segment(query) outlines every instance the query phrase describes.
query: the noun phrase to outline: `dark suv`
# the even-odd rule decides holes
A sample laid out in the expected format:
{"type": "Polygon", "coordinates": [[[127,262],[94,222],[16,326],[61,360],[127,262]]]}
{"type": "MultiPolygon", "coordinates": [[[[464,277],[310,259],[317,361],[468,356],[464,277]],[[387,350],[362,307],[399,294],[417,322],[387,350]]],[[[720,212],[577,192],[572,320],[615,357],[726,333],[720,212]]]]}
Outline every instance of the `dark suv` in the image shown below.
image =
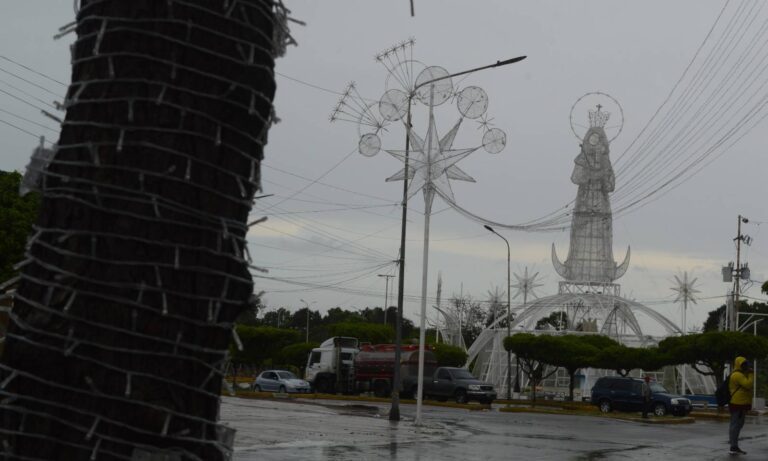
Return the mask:
{"type": "MultiPolygon", "coordinates": [[[[612,410],[629,411],[642,411],[643,407],[642,386],[643,380],[635,378],[621,377],[603,377],[598,379],[591,391],[591,402],[599,407],[602,412],[606,413],[612,410]]],[[[651,382],[652,401],[651,408],[655,416],[662,416],[669,413],[678,416],[686,416],[691,410],[691,403],[689,399],[669,393],[663,386],[655,382],[651,382]]]]}

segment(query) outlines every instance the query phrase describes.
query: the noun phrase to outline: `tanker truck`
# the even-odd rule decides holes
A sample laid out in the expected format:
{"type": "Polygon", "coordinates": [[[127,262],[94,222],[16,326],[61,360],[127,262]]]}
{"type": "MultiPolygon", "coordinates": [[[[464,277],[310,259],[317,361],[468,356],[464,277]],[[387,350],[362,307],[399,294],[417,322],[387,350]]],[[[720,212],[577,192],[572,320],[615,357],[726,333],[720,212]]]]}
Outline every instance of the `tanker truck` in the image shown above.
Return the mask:
{"type": "MultiPolygon", "coordinates": [[[[322,393],[338,393],[356,394],[370,392],[379,397],[390,396],[393,386],[396,346],[392,344],[360,345],[356,338],[344,337],[334,337],[326,340],[317,348],[312,349],[309,355],[306,370],[305,379],[310,382],[315,391],[322,393]]],[[[401,375],[401,395],[406,398],[415,396],[418,372],[418,345],[402,345],[400,369],[401,375]]],[[[431,349],[428,345],[424,358],[424,377],[431,378],[437,366],[437,362],[431,349]]]]}

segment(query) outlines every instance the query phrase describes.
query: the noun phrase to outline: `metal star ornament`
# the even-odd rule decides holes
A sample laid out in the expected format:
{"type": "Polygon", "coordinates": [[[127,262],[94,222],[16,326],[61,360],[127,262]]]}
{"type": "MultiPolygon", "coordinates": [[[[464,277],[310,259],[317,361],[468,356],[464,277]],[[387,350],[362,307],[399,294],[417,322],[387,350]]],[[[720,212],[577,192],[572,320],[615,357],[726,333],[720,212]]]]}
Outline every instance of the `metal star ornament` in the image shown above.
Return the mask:
{"type": "MultiPolygon", "coordinates": [[[[451,149],[462,120],[458,121],[450,131],[440,138],[438,136],[434,115],[430,114],[429,125],[426,136],[422,138],[414,132],[412,128],[408,128],[412,149],[409,156],[409,172],[408,199],[412,198],[418,191],[423,190],[426,196],[428,188],[432,188],[440,192],[444,196],[454,200],[453,192],[449,180],[457,180],[471,182],[476,182],[472,177],[459,168],[456,164],[479,148],[451,149]]],[[[386,150],[390,154],[405,163],[405,150],[386,150]]],[[[403,180],[405,175],[404,168],[385,180],[388,182],[403,180]]]]}
{"type": "Polygon", "coordinates": [[[543,286],[543,283],[538,283],[537,278],[539,276],[539,272],[529,275],[527,266],[526,265],[523,275],[513,274],[518,282],[511,285],[510,289],[514,288],[516,291],[512,299],[518,298],[522,293],[527,299],[527,294],[529,294],[535,298],[538,298],[534,290],[539,287],[543,286]]]}
{"type": "Polygon", "coordinates": [[[697,305],[696,293],[700,293],[700,290],[694,288],[697,278],[690,279],[689,281],[687,271],[681,276],[683,277],[673,276],[678,286],[670,288],[678,294],[674,302],[677,303],[682,302],[684,303],[689,301],[697,305]]]}

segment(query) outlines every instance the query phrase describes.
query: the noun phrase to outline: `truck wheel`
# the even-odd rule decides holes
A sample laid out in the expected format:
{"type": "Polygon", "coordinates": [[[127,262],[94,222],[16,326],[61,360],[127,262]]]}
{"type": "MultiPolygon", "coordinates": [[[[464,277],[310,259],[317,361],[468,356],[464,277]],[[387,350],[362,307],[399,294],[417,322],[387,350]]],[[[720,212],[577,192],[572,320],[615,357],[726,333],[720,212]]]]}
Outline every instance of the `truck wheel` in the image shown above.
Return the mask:
{"type": "Polygon", "coordinates": [[[601,412],[603,413],[607,413],[611,412],[612,408],[610,400],[604,399],[599,402],[599,407],[601,412]]]}
{"type": "Polygon", "coordinates": [[[322,378],[317,380],[315,385],[318,393],[327,394],[331,393],[331,389],[330,382],[328,379],[322,378]]]}
{"type": "Polygon", "coordinates": [[[468,400],[467,397],[466,391],[462,390],[464,389],[460,389],[455,392],[455,399],[456,403],[463,404],[467,403],[468,400]]]}
{"type": "Polygon", "coordinates": [[[654,415],[659,416],[663,416],[667,413],[666,406],[662,403],[656,403],[654,406],[654,415]]]}

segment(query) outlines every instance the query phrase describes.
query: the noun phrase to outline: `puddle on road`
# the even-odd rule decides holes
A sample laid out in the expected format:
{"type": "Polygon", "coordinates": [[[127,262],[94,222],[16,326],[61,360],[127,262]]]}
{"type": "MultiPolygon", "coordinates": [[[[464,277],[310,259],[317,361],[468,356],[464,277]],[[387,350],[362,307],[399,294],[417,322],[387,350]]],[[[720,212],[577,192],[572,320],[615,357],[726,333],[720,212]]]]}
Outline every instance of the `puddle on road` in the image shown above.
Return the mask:
{"type": "Polygon", "coordinates": [[[634,446],[626,447],[622,448],[610,449],[595,450],[579,455],[575,459],[578,461],[589,461],[600,460],[604,459],[608,456],[624,452],[631,452],[637,450],[649,448],[654,448],[650,445],[636,445],[634,446]]]}
{"type": "Polygon", "coordinates": [[[516,436],[517,438],[528,439],[552,440],[565,441],[571,441],[576,440],[576,437],[570,436],[561,436],[549,434],[522,434],[516,436]]]}

